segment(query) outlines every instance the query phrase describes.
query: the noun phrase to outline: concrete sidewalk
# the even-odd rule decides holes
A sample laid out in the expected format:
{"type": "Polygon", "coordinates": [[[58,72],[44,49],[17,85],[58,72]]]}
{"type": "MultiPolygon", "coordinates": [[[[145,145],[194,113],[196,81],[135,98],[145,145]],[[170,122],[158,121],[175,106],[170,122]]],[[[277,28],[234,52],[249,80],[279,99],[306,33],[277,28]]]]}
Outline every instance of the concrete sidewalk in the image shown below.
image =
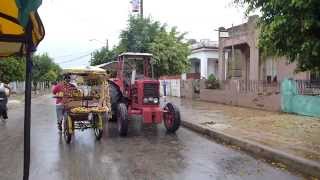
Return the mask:
{"type": "Polygon", "coordinates": [[[236,145],[245,150],[259,157],[265,158],[269,160],[284,163],[283,167],[290,168],[316,177],[320,177],[320,119],[302,116],[244,108],[205,102],[199,101],[195,101],[177,98],[169,98],[168,100],[179,106],[184,126],[196,131],[210,136],[225,143],[236,145]]]}

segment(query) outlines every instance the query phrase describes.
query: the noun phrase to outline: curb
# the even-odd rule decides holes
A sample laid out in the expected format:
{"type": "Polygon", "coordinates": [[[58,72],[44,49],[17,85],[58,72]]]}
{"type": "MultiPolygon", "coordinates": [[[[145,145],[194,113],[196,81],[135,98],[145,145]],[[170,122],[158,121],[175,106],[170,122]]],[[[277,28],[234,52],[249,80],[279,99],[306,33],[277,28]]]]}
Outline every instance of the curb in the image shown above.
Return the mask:
{"type": "Polygon", "coordinates": [[[285,164],[288,168],[288,169],[300,172],[304,174],[316,177],[320,177],[320,163],[310,160],[305,159],[300,157],[295,157],[294,155],[290,154],[284,152],[264,145],[254,142],[242,139],[241,138],[225,134],[221,132],[212,130],[186,121],[182,121],[182,126],[183,126],[193,131],[201,134],[206,135],[215,140],[240,147],[244,151],[245,151],[257,157],[285,164]]]}

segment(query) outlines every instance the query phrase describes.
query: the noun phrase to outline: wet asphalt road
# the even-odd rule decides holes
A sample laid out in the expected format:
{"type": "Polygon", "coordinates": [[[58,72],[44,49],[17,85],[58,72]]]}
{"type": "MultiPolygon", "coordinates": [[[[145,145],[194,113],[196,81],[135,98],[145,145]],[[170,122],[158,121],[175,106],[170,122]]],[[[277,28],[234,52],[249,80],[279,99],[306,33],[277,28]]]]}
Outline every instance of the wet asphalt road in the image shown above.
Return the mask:
{"type": "MultiPolygon", "coordinates": [[[[75,137],[70,145],[66,144],[56,129],[54,104],[49,96],[33,99],[32,116],[31,159],[30,180],[127,180],[156,180],[160,179],[167,180],[175,179],[180,180],[205,180],[209,179],[256,180],[268,180],[273,179],[282,180],[303,178],[272,166],[260,160],[255,159],[243,153],[216,143],[183,128],[178,131],[176,135],[167,135],[163,125],[155,126],[141,126],[136,117],[131,123],[128,138],[120,138],[117,134],[115,124],[110,124],[105,130],[104,136],[100,142],[95,141],[92,130],[77,131],[75,137]]],[[[0,122],[0,180],[17,180],[22,179],[23,137],[23,105],[14,105],[9,112],[9,121],[5,124],[0,122]]]]}

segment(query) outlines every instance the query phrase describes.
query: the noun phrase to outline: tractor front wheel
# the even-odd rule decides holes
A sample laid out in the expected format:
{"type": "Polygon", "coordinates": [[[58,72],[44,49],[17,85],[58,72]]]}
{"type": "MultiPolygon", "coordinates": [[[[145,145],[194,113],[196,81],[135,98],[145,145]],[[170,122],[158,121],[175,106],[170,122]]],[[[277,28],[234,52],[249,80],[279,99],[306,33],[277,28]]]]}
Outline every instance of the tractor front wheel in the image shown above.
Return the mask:
{"type": "Polygon", "coordinates": [[[166,128],[169,133],[175,133],[178,129],[179,128],[181,123],[180,112],[178,108],[173,104],[168,102],[164,108],[164,112],[163,116],[164,124],[166,128]]]}
{"type": "Polygon", "coordinates": [[[128,131],[128,111],[126,105],[123,103],[119,103],[117,107],[117,121],[118,131],[121,137],[122,136],[126,136],[128,131]]]}

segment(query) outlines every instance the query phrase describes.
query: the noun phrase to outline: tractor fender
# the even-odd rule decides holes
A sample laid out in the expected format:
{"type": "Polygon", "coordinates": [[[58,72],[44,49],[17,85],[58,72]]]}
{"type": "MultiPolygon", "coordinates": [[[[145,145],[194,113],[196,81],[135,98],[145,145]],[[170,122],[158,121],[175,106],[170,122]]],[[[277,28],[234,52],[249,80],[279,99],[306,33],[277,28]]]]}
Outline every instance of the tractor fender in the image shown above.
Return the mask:
{"type": "Polygon", "coordinates": [[[113,81],[109,81],[111,80],[107,81],[109,82],[109,90],[110,100],[112,112],[116,112],[118,103],[123,102],[125,98],[124,97],[121,91],[119,86],[113,81]]]}

